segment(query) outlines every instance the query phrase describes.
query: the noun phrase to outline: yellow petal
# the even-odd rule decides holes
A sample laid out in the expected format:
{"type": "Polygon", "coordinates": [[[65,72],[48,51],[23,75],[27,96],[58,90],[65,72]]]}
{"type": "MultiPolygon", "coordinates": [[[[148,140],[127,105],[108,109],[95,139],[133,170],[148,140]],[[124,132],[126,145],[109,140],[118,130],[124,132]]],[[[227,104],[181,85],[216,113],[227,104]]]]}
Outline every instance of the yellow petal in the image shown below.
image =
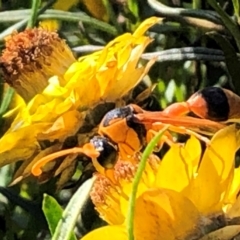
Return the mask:
{"type": "Polygon", "coordinates": [[[201,150],[201,145],[198,139],[193,136],[191,136],[189,140],[186,142],[185,147],[187,156],[186,157],[186,163],[188,167],[192,166],[191,173],[191,174],[195,174],[196,173],[199,166],[199,163],[201,155],[202,149],[201,150]]]}
{"type": "Polygon", "coordinates": [[[43,94],[47,96],[48,96],[48,95],[53,97],[64,96],[62,95],[66,94],[67,91],[68,90],[63,87],[61,87],[57,76],[55,76],[51,77],[48,81],[49,82],[48,86],[44,89],[43,94]]]}
{"type": "Polygon", "coordinates": [[[51,100],[42,105],[38,105],[38,107],[35,113],[33,115],[32,113],[31,120],[33,122],[50,122],[56,119],[57,115],[55,111],[55,110],[61,102],[61,99],[53,98],[53,100],[51,100]]]}
{"type": "Polygon", "coordinates": [[[39,144],[37,140],[37,135],[38,131],[42,131],[46,130],[49,126],[49,124],[36,124],[36,126],[31,126],[25,127],[14,132],[9,132],[4,135],[0,140],[0,167],[10,163],[22,160],[26,160],[32,156],[34,152],[40,148],[39,144]]]}
{"type": "Polygon", "coordinates": [[[225,193],[229,186],[233,177],[235,153],[239,146],[239,131],[236,127],[236,125],[232,125],[223,129],[216,133],[210,143],[205,152],[199,168],[198,175],[191,183],[191,190],[189,193],[189,198],[193,201],[200,211],[206,214],[211,214],[215,212],[221,211],[221,198],[225,193]]]}
{"type": "Polygon", "coordinates": [[[240,197],[237,197],[237,198],[232,206],[231,207],[231,203],[230,205],[226,211],[226,217],[231,218],[233,218],[238,217],[239,219],[240,213],[240,197]]]}
{"type": "MultiPolygon", "coordinates": [[[[122,189],[120,199],[120,203],[121,211],[124,216],[127,216],[128,212],[129,202],[129,197],[132,191],[132,182],[122,180],[121,183],[122,189]]],[[[147,191],[148,188],[147,187],[142,181],[138,186],[137,197],[139,196],[146,191],[147,191]]]]}
{"type": "Polygon", "coordinates": [[[141,67],[136,69],[135,68],[131,68],[131,66],[128,66],[127,71],[121,73],[121,77],[117,77],[116,84],[110,85],[108,86],[113,86],[107,90],[102,99],[106,99],[108,101],[112,101],[121,98],[137,85],[148,72],[151,67],[155,62],[154,58],[147,63],[145,67],[141,67]]]}
{"type": "Polygon", "coordinates": [[[200,222],[200,217],[199,213],[197,209],[192,202],[182,195],[174,191],[165,189],[152,189],[144,193],[137,199],[135,213],[134,230],[135,228],[135,238],[138,240],[157,240],[162,239],[166,240],[185,239],[185,237],[192,235],[198,236],[198,226],[200,222]]]}
{"type": "Polygon", "coordinates": [[[80,112],[76,110],[72,111],[69,111],[65,113],[56,120],[52,125],[52,126],[45,131],[38,134],[38,140],[42,140],[46,139],[51,140],[60,139],[64,139],[69,136],[72,136],[77,133],[78,130],[81,124],[82,116],[80,112]]]}
{"type": "Polygon", "coordinates": [[[59,29],[61,25],[61,23],[57,20],[51,19],[47,19],[45,20],[44,20],[40,22],[39,23],[39,27],[42,27],[40,28],[45,29],[49,31],[55,31],[59,29]]]}
{"type": "Polygon", "coordinates": [[[226,195],[224,199],[225,202],[228,203],[234,203],[236,200],[238,194],[240,190],[240,167],[239,167],[235,169],[234,170],[234,175],[230,188],[229,186],[229,190],[226,195]]]}
{"type": "Polygon", "coordinates": [[[38,94],[28,103],[24,113],[23,113],[19,116],[23,118],[25,117],[25,114],[29,114],[30,115],[35,113],[38,109],[38,107],[47,102],[48,102],[49,99],[45,96],[41,94],[38,94]]]}
{"type": "Polygon", "coordinates": [[[152,18],[149,18],[140,24],[140,25],[137,29],[133,34],[133,36],[135,36],[137,38],[141,36],[152,26],[161,20],[161,18],[154,17],[150,17],[152,18]]]}
{"type": "Polygon", "coordinates": [[[188,159],[188,166],[186,160],[187,153],[185,148],[180,146],[179,144],[174,144],[170,149],[165,155],[159,168],[158,171],[156,178],[156,187],[163,188],[171,189],[179,192],[181,191],[188,186],[190,181],[192,177],[189,173],[189,167],[192,171],[191,162],[192,161],[188,159]]]}
{"type": "Polygon", "coordinates": [[[111,239],[118,240],[126,240],[128,239],[127,235],[126,228],[122,226],[106,226],[104,227],[98,228],[84,236],[81,240],[101,240],[99,239],[106,240],[113,240],[111,239]]]}

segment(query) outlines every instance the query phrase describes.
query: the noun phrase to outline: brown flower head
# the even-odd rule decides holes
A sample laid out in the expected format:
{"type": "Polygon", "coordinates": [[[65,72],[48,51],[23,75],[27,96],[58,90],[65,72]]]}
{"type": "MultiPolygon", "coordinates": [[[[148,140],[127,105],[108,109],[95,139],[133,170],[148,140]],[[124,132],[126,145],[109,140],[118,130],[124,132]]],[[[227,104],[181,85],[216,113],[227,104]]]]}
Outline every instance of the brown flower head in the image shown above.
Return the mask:
{"type": "Polygon", "coordinates": [[[18,92],[27,102],[34,97],[37,93],[41,93],[48,84],[48,79],[52,76],[58,74],[61,84],[65,83],[62,76],[71,64],[76,61],[70,49],[66,44],[64,40],[60,39],[57,33],[40,28],[36,28],[32,29],[27,29],[24,31],[19,33],[15,32],[6,38],[6,47],[0,59],[0,65],[4,80],[18,92]]]}

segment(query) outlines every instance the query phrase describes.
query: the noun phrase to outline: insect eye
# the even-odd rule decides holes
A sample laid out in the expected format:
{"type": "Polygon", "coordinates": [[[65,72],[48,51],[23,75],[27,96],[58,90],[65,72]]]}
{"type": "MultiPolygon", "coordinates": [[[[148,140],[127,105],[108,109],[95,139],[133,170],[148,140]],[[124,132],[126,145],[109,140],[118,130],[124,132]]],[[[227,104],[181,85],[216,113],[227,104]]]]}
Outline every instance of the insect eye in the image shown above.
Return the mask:
{"type": "Polygon", "coordinates": [[[101,165],[106,168],[112,168],[115,164],[117,160],[118,154],[118,147],[114,144],[108,139],[102,136],[95,136],[89,141],[93,144],[97,151],[99,151],[100,154],[98,158],[97,159],[100,165],[101,165]]]}

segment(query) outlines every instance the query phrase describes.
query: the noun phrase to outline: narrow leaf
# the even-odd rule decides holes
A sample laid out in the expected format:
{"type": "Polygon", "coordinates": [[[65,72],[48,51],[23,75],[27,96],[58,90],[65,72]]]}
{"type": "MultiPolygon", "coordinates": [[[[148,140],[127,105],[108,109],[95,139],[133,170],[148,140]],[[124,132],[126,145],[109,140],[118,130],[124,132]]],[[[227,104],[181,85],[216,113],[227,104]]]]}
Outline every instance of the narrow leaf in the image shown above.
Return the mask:
{"type": "MultiPolygon", "coordinates": [[[[52,197],[46,194],[44,196],[43,202],[43,206],[42,206],[45,216],[47,220],[50,231],[52,235],[53,235],[60,219],[62,218],[63,210],[56,200],[52,197]]],[[[73,233],[70,233],[70,237],[68,239],[72,240],[76,240],[76,238],[73,233]]]]}
{"type": "MultiPolygon", "coordinates": [[[[93,177],[85,182],[75,193],[69,202],[67,206],[62,215],[62,217],[58,223],[58,224],[52,237],[52,240],[69,240],[71,235],[71,233],[82,210],[89,196],[89,193],[95,180],[95,178],[93,177]]],[[[51,214],[57,214],[53,211],[51,211],[51,214]]]]}
{"type": "Polygon", "coordinates": [[[228,41],[226,37],[215,32],[212,32],[208,34],[211,38],[213,38],[222,49],[224,53],[225,57],[226,64],[230,75],[232,80],[232,83],[237,93],[240,94],[240,83],[239,79],[240,73],[239,63],[240,65],[236,51],[233,47],[231,43],[228,41]]]}

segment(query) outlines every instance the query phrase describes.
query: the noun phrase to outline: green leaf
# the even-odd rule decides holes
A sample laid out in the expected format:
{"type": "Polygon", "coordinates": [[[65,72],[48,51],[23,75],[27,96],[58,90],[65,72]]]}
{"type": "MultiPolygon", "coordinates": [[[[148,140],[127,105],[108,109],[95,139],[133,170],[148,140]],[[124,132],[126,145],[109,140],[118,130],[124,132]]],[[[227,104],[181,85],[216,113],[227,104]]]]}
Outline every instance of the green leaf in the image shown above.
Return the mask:
{"type": "MultiPolygon", "coordinates": [[[[52,235],[53,235],[60,219],[62,218],[63,210],[56,200],[52,197],[46,194],[44,194],[43,204],[42,208],[48,223],[49,228],[52,235]]],[[[71,233],[69,239],[72,240],[76,240],[74,233],[71,233]]]]}
{"type": "Polygon", "coordinates": [[[234,38],[236,42],[236,44],[238,48],[239,51],[240,49],[240,33],[238,24],[229,16],[228,15],[221,7],[218,3],[217,1],[213,0],[208,0],[207,2],[209,3],[211,7],[213,7],[220,16],[222,21],[224,24],[226,28],[227,28],[234,38]]]}
{"type": "Polygon", "coordinates": [[[240,70],[239,66],[240,64],[236,51],[232,45],[225,36],[219,34],[215,32],[212,32],[207,35],[214,39],[217,43],[222,49],[224,53],[225,57],[225,59],[229,74],[230,74],[232,82],[232,84],[237,94],[240,94],[240,83],[239,78],[240,74],[240,70]]]}
{"type": "Polygon", "coordinates": [[[237,17],[239,17],[240,13],[240,7],[239,0],[232,0],[233,5],[234,9],[234,12],[237,17]]]}
{"type": "MultiPolygon", "coordinates": [[[[76,222],[85,205],[85,204],[89,197],[89,194],[91,190],[96,177],[92,177],[92,178],[83,183],[75,193],[72,197],[62,215],[62,217],[58,223],[57,228],[54,224],[54,230],[56,227],[56,229],[52,237],[52,240],[69,240],[71,235],[70,235],[76,224],[76,222]]],[[[51,211],[51,214],[57,214],[53,211],[51,211]]]]}
{"type": "Polygon", "coordinates": [[[9,87],[3,97],[2,101],[0,105],[0,117],[5,114],[10,104],[14,94],[14,89],[10,87],[9,87]]]}

